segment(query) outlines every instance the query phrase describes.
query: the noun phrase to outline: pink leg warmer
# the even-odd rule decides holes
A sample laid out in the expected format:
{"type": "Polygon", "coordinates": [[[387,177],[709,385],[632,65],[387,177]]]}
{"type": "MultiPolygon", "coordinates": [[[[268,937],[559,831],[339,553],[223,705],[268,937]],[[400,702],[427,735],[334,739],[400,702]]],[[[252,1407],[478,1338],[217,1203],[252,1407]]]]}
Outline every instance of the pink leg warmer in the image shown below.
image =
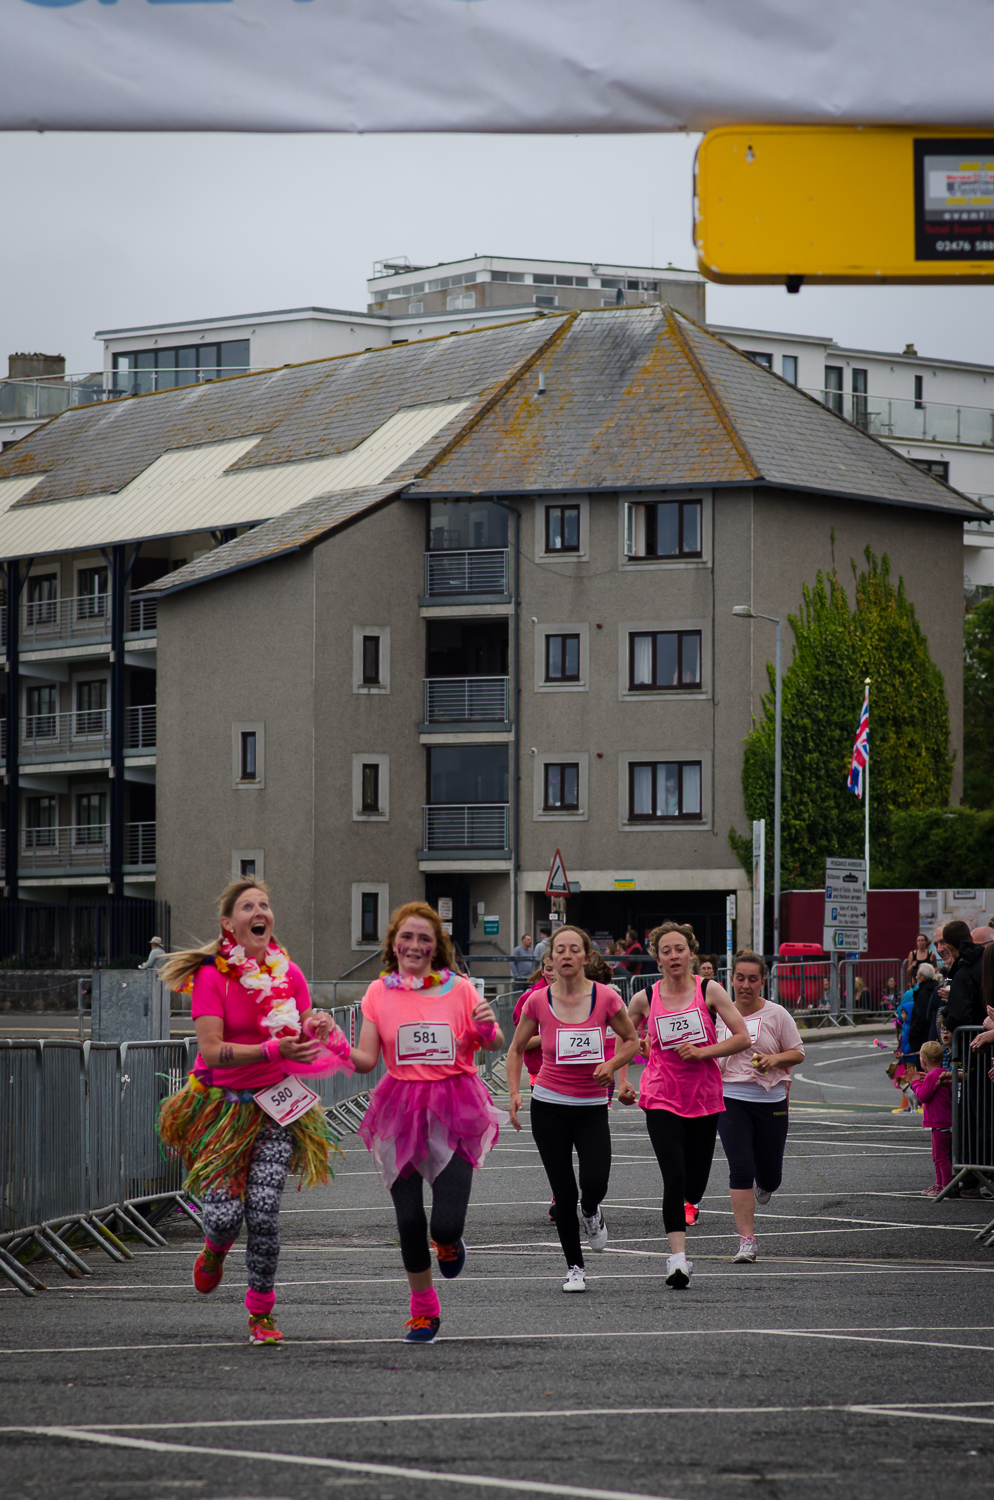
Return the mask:
{"type": "Polygon", "coordinates": [[[234,1241],[230,1241],[224,1244],[215,1244],[209,1237],[205,1236],[205,1247],[209,1250],[222,1255],[227,1253],[234,1241]]]}
{"type": "Polygon", "coordinates": [[[264,1316],[270,1313],[275,1305],[276,1297],[275,1291],[261,1292],[248,1288],[245,1295],[245,1305],[249,1313],[255,1316],[264,1316]]]}
{"type": "Polygon", "coordinates": [[[412,1317],[440,1317],[440,1306],[436,1290],[432,1285],[426,1289],[421,1291],[411,1291],[410,1298],[410,1309],[412,1317]]]}

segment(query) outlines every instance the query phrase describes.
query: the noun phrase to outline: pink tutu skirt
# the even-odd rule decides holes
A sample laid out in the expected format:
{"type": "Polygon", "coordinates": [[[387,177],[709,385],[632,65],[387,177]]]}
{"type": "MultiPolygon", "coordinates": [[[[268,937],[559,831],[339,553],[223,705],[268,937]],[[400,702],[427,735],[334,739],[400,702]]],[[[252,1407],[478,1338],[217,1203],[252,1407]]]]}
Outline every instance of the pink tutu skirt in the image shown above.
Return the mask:
{"type": "Polygon", "coordinates": [[[461,1074],[432,1081],[413,1080],[406,1083],[387,1073],[375,1087],[358,1133],[371,1153],[379,1176],[387,1188],[413,1168],[431,1184],[456,1154],[478,1169],[498,1139],[500,1125],[508,1123],[509,1115],[496,1109],[489,1093],[477,1074],[461,1074]]]}

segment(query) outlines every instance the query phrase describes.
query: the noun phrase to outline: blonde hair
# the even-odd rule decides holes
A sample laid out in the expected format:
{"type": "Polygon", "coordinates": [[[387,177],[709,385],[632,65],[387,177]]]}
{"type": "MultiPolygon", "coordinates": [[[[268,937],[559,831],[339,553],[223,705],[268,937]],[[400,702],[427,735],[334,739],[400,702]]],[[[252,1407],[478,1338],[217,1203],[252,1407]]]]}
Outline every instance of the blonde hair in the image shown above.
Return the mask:
{"type": "Polygon", "coordinates": [[[732,970],[732,975],[740,963],[756,965],[760,970],[761,978],[765,981],[767,977],[767,966],[763,956],[751,950],[742,949],[736,952],[733,959],[732,970]]]}
{"type": "Polygon", "coordinates": [[[941,1066],[944,1050],[941,1043],[937,1041],[926,1041],[922,1046],[919,1053],[919,1060],[930,1069],[941,1066]]]}
{"type": "Polygon", "coordinates": [[[696,956],[699,951],[699,945],[692,927],[688,924],[678,924],[668,920],[652,930],[649,934],[647,944],[649,954],[653,957],[657,957],[657,946],[660,939],[664,936],[673,933],[680,933],[685,939],[692,955],[696,956]]]}
{"type": "Polygon", "coordinates": [[[435,950],[431,961],[436,967],[455,970],[456,964],[451,938],[444,928],[437,911],[424,901],[413,901],[405,904],[393,912],[383,941],[382,956],[383,967],[388,972],[397,972],[398,962],[393,944],[401,927],[409,918],[417,917],[427,921],[432,926],[435,938],[435,950]]]}
{"type": "MultiPolygon", "coordinates": [[[[158,976],[163,984],[171,990],[180,991],[205,963],[209,963],[220,951],[221,939],[220,935],[213,942],[197,949],[183,950],[169,955],[165,964],[161,966],[158,976]]],[[[217,901],[217,913],[219,927],[223,918],[230,918],[238,899],[244,892],[254,889],[259,890],[269,899],[271,894],[269,888],[263,881],[248,877],[242,877],[230,882],[221,893],[217,901]]]]}

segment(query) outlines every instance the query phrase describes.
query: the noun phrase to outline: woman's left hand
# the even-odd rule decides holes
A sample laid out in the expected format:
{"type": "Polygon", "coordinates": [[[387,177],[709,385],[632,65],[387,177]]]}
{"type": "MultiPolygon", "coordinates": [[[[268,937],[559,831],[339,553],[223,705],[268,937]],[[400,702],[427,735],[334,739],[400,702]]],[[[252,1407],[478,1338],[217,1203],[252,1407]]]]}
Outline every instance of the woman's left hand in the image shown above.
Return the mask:
{"type": "Polygon", "coordinates": [[[497,1024],[496,1014],[489,1002],[481,998],[479,1002],[475,1007],[473,1013],[474,1022],[488,1028],[497,1024]]]}
{"type": "Polygon", "coordinates": [[[704,1061],[708,1059],[699,1045],[686,1041],[682,1041],[676,1048],[677,1053],[684,1061],[704,1061]]]}
{"type": "Polygon", "coordinates": [[[779,1054],[761,1054],[753,1052],[751,1056],[752,1066],[760,1073],[765,1074],[778,1065],[779,1054]]]}
{"type": "Polygon", "coordinates": [[[312,1010],[309,1017],[310,1023],[309,1032],[312,1037],[324,1045],[326,1045],[333,1029],[338,1029],[332,1015],[325,1010],[312,1010]]]}

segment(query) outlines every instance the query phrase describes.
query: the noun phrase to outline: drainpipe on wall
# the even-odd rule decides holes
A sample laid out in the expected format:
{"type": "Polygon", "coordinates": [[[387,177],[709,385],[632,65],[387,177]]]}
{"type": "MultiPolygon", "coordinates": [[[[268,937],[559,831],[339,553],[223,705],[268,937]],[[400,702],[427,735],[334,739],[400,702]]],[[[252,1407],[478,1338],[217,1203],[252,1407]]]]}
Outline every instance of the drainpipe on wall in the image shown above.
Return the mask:
{"type": "Polygon", "coordinates": [[[511,796],[512,800],[511,942],[510,949],[518,945],[518,893],[520,814],[520,599],[520,531],[521,513],[518,508],[500,497],[492,496],[493,501],[513,514],[513,535],[514,574],[512,595],[513,609],[512,692],[513,712],[511,796]]]}
{"type": "MultiPolygon", "coordinates": [[[[20,688],[19,673],[19,622],[20,596],[34,559],[25,559],[22,573],[20,560],[10,559],[5,567],[7,587],[6,612],[7,635],[5,668],[6,674],[5,843],[4,895],[14,901],[18,894],[18,866],[20,817],[19,798],[20,688]]],[[[11,939],[16,945],[16,938],[11,929],[11,939]]]]}

